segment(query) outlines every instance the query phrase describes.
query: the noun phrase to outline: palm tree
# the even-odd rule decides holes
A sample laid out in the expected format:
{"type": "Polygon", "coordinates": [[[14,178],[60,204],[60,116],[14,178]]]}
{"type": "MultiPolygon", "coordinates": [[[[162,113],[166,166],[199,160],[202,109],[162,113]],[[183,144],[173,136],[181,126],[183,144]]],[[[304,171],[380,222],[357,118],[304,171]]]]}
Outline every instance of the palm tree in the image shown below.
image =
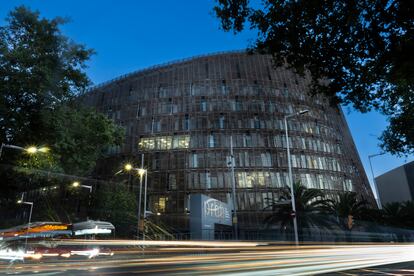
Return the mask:
{"type": "MultiPolygon", "coordinates": [[[[312,226],[324,224],[324,222],[319,215],[319,208],[323,201],[324,194],[321,190],[315,189],[309,189],[297,182],[294,185],[295,204],[299,238],[303,240],[303,229],[312,227],[312,226]]],[[[272,213],[263,220],[269,228],[273,224],[280,225],[282,231],[288,227],[291,228],[293,224],[291,201],[291,195],[290,188],[286,187],[282,192],[277,202],[273,202],[270,206],[264,209],[271,209],[272,213]]]]}
{"type": "Polygon", "coordinates": [[[357,194],[353,192],[343,192],[338,195],[338,197],[331,199],[326,199],[321,205],[321,210],[335,216],[337,225],[346,231],[347,235],[347,241],[350,237],[350,231],[352,230],[354,222],[354,218],[359,218],[363,215],[367,205],[367,201],[363,199],[358,199],[357,194]]]}
{"type": "Polygon", "coordinates": [[[402,208],[403,215],[405,223],[405,226],[410,228],[414,228],[414,201],[407,201],[403,203],[402,208]]]}
{"type": "Polygon", "coordinates": [[[399,202],[391,202],[393,203],[388,203],[384,205],[382,210],[382,214],[385,224],[392,226],[396,226],[399,227],[404,226],[405,218],[404,219],[405,216],[403,208],[403,204],[399,202]]]}
{"type": "Polygon", "coordinates": [[[396,236],[398,241],[403,241],[403,234],[400,228],[403,227],[407,226],[407,213],[410,204],[405,204],[398,202],[392,202],[384,205],[382,211],[382,216],[385,224],[394,227],[392,230],[396,236]]]}

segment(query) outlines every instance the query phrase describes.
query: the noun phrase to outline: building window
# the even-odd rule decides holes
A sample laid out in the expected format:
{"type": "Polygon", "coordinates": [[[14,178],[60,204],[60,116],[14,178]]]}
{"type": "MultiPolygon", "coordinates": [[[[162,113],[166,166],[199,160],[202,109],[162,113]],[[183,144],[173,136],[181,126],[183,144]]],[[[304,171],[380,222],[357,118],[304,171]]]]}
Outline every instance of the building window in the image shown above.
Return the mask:
{"type": "Polygon", "coordinates": [[[177,189],[176,176],[175,174],[169,174],[168,177],[168,190],[175,190],[177,189]]]}
{"type": "Polygon", "coordinates": [[[227,91],[226,82],[225,80],[222,80],[221,90],[221,94],[223,95],[227,95],[227,91]]]}
{"type": "Polygon", "coordinates": [[[254,128],[256,129],[260,129],[260,120],[257,114],[255,114],[254,119],[254,128]]]}
{"type": "Polygon", "coordinates": [[[156,212],[163,213],[165,212],[167,198],[165,197],[159,197],[158,202],[155,202],[155,208],[156,212]]]}
{"type": "Polygon", "coordinates": [[[224,129],[224,124],[225,118],[223,114],[220,114],[219,121],[219,127],[220,129],[224,129]]]}
{"type": "Polygon", "coordinates": [[[138,145],[140,149],[149,150],[163,150],[178,149],[182,149],[189,148],[190,140],[190,136],[188,135],[176,135],[172,136],[163,136],[143,138],[140,138],[140,143],[139,141],[138,145]]]}
{"type": "Polygon", "coordinates": [[[211,180],[210,173],[208,172],[205,173],[206,183],[205,187],[206,189],[210,189],[212,188],[211,184],[211,180]]]}
{"type": "Polygon", "coordinates": [[[184,130],[189,130],[190,128],[190,124],[189,115],[187,114],[185,114],[184,123],[184,130]]]}
{"type": "Polygon", "coordinates": [[[243,146],[246,147],[251,147],[252,145],[252,138],[250,133],[248,132],[247,132],[243,134],[243,146]]]}
{"type": "Polygon", "coordinates": [[[265,167],[271,167],[272,165],[271,154],[268,152],[264,153],[261,153],[261,158],[262,166],[265,167]]]}
{"type": "Polygon", "coordinates": [[[197,168],[198,166],[198,154],[194,152],[190,155],[189,162],[190,160],[190,168],[197,168]]]}
{"type": "Polygon", "coordinates": [[[201,99],[200,106],[200,110],[204,112],[207,111],[207,103],[205,97],[202,97],[201,99]]]}
{"type": "Polygon", "coordinates": [[[353,191],[353,189],[352,180],[348,179],[347,178],[344,182],[344,191],[353,191]]]}
{"type": "Polygon", "coordinates": [[[214,134],[212,131],[209,135],[208,140],[208,147],[213,148],[211,147],[215,147],[215,143],[214,134]]]}

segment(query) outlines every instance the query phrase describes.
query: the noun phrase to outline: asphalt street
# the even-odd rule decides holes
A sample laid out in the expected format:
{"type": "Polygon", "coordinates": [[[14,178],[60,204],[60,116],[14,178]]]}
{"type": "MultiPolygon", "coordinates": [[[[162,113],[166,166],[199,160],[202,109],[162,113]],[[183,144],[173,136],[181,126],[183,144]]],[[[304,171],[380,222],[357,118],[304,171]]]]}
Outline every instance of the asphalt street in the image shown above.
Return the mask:
{"type": "MultiPolygon", "coordinates": [[[[414,275],[414,244],[366,244],[344,245],[309,245],[301,246],[279,245],[260,243],[228,243],[224,242],[208,243],[189,242],[186,246],[186,243],[162,245],[117,247],[112,249],[114,254],[102,256],[75,256],[68,258],[50,257],[21,261],[17,261],[12,265],[6,260],[0,264],[0,273],[7,274],[30,275],[85,275],[212,275],[315,275],[319,274],[330,275],[414,275]]],[[[102,246],[102,242],[92,243],[102,246]]],[[[113,242],[105,241],[107,246],[113,242]]]]}

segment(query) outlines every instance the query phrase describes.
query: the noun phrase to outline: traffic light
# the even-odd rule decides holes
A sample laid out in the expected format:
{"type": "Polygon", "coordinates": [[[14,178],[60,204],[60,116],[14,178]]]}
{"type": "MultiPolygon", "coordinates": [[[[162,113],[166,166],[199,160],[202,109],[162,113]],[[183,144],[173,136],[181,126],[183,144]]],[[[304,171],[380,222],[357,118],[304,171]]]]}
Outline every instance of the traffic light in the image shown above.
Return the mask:
{"type": "Polygon", "coordinates": [[[352,215],[348,215],[348,224],[347,222],[348,226],[348,229],[351,230],[353,226],[354,221],[353,220],[353,216],[352,215]]]}

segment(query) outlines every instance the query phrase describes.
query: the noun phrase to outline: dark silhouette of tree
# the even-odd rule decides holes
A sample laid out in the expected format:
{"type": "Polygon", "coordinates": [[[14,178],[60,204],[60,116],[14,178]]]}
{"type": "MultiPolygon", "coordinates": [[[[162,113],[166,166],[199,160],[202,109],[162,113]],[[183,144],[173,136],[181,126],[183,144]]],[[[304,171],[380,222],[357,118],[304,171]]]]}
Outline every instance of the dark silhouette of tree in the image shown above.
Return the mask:
{"type": "Polygon", "coordinates": [[[32,11],[24,6],[20,6],[11,11],[6,20],[4,25],[0,27],[0,143],[12,144],[22,146],[36,145],[41,146],[46,145],[51,148],[49,154],[38,154],[30,156],[21,152],[7,150],[2,153],[0,173],[2,181],[0,189],[0,205],[14,203],[18,193],[36,188],[40,186],[57,185],[42,174],[36,177],[36,171],[49,171],[80,176],[89,175],[93,170],[96,160],[104,155],[108,147],[122,144],[123,129],[117,126],[103,114],[82,106],[78,103],[78,98],[90,82],[84,71],[86,63],[94,51],[76,43],[61,33],[60,26],[67,21],[61,18],[48,19],[41,18],[39,12],[32,11]]]}
{"type": "Polygon", "coordinates": [[[23,6],[19,6],[10,13],[6,20],[6,25],[0,27],[0,141],[11,144],[26,145],[29,138],[31,143],[38,144],[44,143],[44,135],[48,132],[41,114],[46,110],[54,110],[63,103],[76,96],[89,84],[89,80],[83,70],[86,62],[94,52],[81,44],[77,44],[63,35],[58,27],[67,21],[59,17],[50,20],[40,17],[39,13],[33,11],[23,6]]]}
{"type": "Polygon", "coordinates": [[[91,213],[93,217],[97,219],[111,222],[116,228],[116,235],[120,237],[131,237],[137,234],[137,202],[134,194],[128,191],[127,185],[120,184],[119,185],[113,186],[105,185],[100,188],[95,195],[92,204],[91,213]]]}
{"type": "MultiPolygon", "coordinates": [[[[324,193],[318,189],[309,189],[297,182],[294,185],[295,204],[299,238],[303,239],[304,230],[312,227],[313,226],[318,226],[322,225],[326,226],[325,219],[319,214],[320,207],[323,201],[324,193]]],[[[284,187],[278,201],[272,203],[267,209],[271,209],[272,213],[263,220],[267,225],[269,227],[273,225],[279,225],[282,230],[286,228],[292,229],[293,225],[292,209],[291,204],[291,195],[290,188],[284,187]]]]}
{"type": "Polygon", "coordinates": [[[414,201],[407,201],[402,204],[402,216],[404,217],[405,225],[405,226],[410,228],[414,228],[414,201]]]}
{"type": "Polygon", "coordinates": [[[382,213],[385,224],[392,226],[402,227],[405,223],[405,221],[403,209],[403,204],[398,202],[391,202],[393,203],[388,203],[383,206],[382,213]]]}
{"type": "Polygon", "coordinates": [[[337,224],[340,228],[346,231],[347,235],[347,239],[350,240],[350,232],[354,226],[355,220],[361,218],[364,214],[367,208],[367,201],[363,199],[359,199],[356,193],[352,192],[343,192],[336,197],[329,199],[325,200],[321,205],[321,209],[325,212],[334,216],[337,224]]]}
{"type": "Polygon", "coordinates": [[[325,93],[336,103],[351,104],[359,111],[366,112],[372,109],[378,110],[388,117],[389,125],[380,138],[382,148],[393,154],[409,154],[414,152],[414,69],[414,52],[414,2],[409,0],[381,1],[377,0],[301,1],[274,1],[266,0],[259,3],[246,0],[217,0],[218,4],[214,9],[217,16],[221,21],[222,28],[226,31],[240,32],[247,26],[259,32],[253,48],[259,52],[273,54],[275,66],[289,66],[302,75],[309,73],[312,79],[312,93],[325,93]]]}

